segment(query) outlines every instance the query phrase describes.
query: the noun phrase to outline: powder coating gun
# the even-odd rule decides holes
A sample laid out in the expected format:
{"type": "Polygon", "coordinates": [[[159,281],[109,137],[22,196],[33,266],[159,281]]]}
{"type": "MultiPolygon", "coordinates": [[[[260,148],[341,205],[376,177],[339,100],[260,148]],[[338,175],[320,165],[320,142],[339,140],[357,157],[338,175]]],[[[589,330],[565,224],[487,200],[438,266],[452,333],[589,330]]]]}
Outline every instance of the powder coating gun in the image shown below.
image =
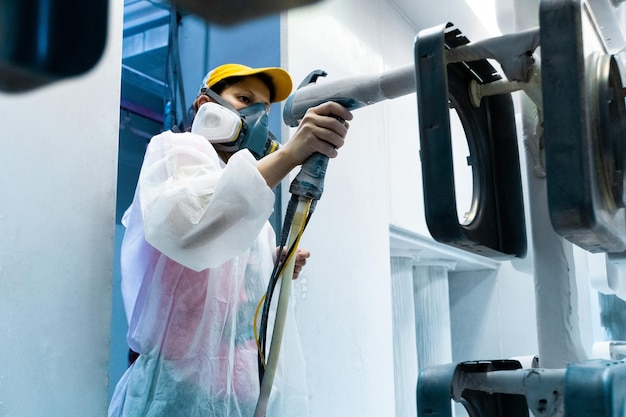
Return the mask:
{"type": "MultiPolygon", "coordinates": [[[[316,70],[309,74],[294,93],[287,99],[283,112],[283,118],[286,124],[291,127],[296,127],[308,109],[329,101],[334,101],[351,111],[386,99],[390,99],[411,93],[415,91],[415,67],[411,65],[401,69],[386,73],[381,76],[359,77],[320,84],[316,84],[317,78],[327,76],[326,71],[316,70]]],[[[323,191],[323,182],[329,158],[321,154],[316,154],[309,158],[302,166],[301,170],[291,184],[290,189],[290,194],[318,201],[323,191]]]]}
{"type": "MultiPolygon", "coordinates": [[[[298,88],[286,101],[283,113],[284,122],[291,127],[296,127],[308,109],[329,101],[334,101],[351,111],[374,104],[386,99],[391,99],[416,92],[416,65],[409,65],[399,69],[385,72],[380,75],[354,77],[331,82],[317,83],[317,79],[327,75],[325,71],[317,70],[308,75],[298,88]]],[[[329,158],[321,154],[315,154],[305,161],[290,187],[292,198],[287,209],[284,226],[282,241],[288,241],[288,258],[280,275],[289,277],[293,275],[296,248],[309,217],[322,194],[324,178],[329,158]]],[[[513,83],[527,79],[533,62],[529,55],[537,46],[537,30],[526,33],[503,36],[446,51],[445,59],[447,63],[495,58],[502,63],[505,72],[513,83]]],[[[261,390],[254,417],[263,417],[267,408],[277,365],[290,291],[291,279],[282,279],[270,351],[266,365],[262,356],[260,360],[259,372],[261,381],[261,390]]],[[[518,84],[497,86],[489,91],[482,91],[483,96],[507,93],[524,88],[518,84]]],[[[266,295],[263,316],[267,318],[273,285],[271,281],[266,295]]],[[[263,333],[260,341],[263,352],[265,342],[263,333]]]]}

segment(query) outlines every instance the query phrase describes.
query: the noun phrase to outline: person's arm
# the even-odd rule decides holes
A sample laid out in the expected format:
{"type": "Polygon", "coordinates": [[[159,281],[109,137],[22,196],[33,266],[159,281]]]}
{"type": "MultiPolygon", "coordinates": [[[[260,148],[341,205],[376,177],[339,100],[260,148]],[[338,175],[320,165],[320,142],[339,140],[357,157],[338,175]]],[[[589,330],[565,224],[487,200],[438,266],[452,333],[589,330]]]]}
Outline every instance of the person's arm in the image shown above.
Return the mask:
{"type": "Polygon", "coordinates": [[[145,157],[139,180],[139,194],[146,241],[166,255],[179,263],[197,271],[219,265],[237,255],[254,241],[273,210],[274,195],[258,171],[257,162],[249,151],[235,153],[224,168],[212,146],[207,140],[195,134],[166,132],[153,138],[145,157]]]}
{"type": "Polygon", "coordinates": [[[300,165],[316,152],[322,153],[330,158],[337,157],[337,149],[343,146],[349,125],[347,121],[352,119],[352,114],[347,109],[335,102],[327,102],[318,106],[310,108],[305,114],[292,138],[282,147],[261,159],[258,164],[258,170],[265,179],[269,187],[273,188],[295,168],[300,165]]]}

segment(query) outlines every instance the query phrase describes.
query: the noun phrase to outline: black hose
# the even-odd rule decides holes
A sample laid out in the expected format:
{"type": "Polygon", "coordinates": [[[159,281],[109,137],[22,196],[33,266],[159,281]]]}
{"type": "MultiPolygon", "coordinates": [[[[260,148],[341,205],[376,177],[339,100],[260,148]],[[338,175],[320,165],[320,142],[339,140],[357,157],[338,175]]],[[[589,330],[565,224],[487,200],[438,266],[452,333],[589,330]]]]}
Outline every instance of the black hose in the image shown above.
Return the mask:
{"type": "MultiPolygon", "coordinates": [[[[265,296],[261,317],[259,336],[260,351],[258,357],[259,382],[261,383],[263,378],[265,368],[267,327],[270,307],[272,296],[285,263],[281,261],[282,252],[286,244],[297,207],[298,197],[293,194],[286,211],[283,227],[276,258],[265,296]]],[[[289,251],[285,259],[289,258],[290,253],[289,251]]],[[[292,246],[291,251],[294,250],[292,246]]]]}

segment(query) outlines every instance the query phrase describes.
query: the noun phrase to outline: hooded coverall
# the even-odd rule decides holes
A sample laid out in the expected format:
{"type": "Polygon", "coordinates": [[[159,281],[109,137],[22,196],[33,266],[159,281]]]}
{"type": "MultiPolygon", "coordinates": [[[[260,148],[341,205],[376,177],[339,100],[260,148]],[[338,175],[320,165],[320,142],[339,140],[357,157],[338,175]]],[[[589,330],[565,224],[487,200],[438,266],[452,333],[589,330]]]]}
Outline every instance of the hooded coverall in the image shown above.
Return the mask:
{"type": "MultiPolygon", "coordinates": [[[[147,148],[133,202],[122,218],[126,229],[121,253],[122,291],[129,324],[127,339],[129,346],[140,355],[118,383],[109,408],[109,416],[252,417],[259,393],[256,344],[253,333],[253,321],[256,308],[266,289],[275,256],[275,234],[267,220],[273,209],[274,195],[257,169],[254,157],[245,149],[235,153],[225,165],[206,138],[190,133],[175,133],[168,131],[154,137],[147,148]]],[[[277,373],[267,415],[282,416],[293,406],[299,415],[305,415],[303,363],[293,325],[288,319],[285,340],[282,352],[295,359],[286,374],[277,373]]]]}

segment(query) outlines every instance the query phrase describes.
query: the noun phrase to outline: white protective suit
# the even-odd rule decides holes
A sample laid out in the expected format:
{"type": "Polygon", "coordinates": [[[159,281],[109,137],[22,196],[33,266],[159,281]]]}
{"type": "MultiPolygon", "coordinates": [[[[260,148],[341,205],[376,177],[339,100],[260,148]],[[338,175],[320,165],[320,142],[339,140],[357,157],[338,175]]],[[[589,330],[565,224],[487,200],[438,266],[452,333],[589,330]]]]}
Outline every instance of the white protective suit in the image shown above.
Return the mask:
{"type": "MultiPolygon", "coordinates": [[[[122,289],[127,316],[129,320],[128,343],[140,356],[118,383],[109,408],[109,416],[218,417],[252,417],[259,394],[256,345],[253,332],[253,320],[256,308],[267,287],[276,253],[274,232],[267,220],[273,209],[274,196],[256,167],[256,159],[246,150],[236,152],[225,167],[210,143],[203,136],[168,131],[154,137],[148,146],[133,203],[124,215],[123,223],[127,227],[122,246],[122,289]]],[[[277,374],[266,416],[306,415],[303,362],[293,322],[288,321],[281,356],[285,371],[277,374]]]]}

